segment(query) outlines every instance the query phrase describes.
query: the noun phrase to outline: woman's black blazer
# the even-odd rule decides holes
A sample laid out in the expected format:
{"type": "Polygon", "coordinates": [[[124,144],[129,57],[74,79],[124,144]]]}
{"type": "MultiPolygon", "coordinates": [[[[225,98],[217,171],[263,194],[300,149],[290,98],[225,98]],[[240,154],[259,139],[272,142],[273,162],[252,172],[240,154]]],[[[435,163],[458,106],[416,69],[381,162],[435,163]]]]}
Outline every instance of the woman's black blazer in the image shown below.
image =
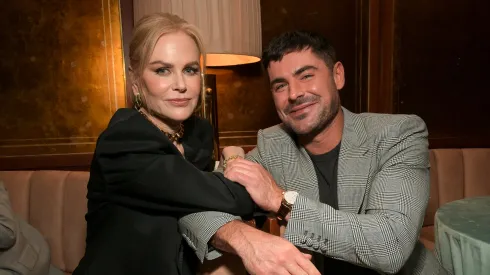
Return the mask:
{"type": "Polygon", "coordinates": [[[196,212],[214,210],[241,216],[251,216],[254,210],[254,204],[246,190],[238,184],[228,180],[220,173],[208,172],[215,166],[212,159],[213,145],[213,135],[211,125],[206,121],[194,116],[184,122],[184,136],[182,141],[185,152],[185,158],[163,133],[134,109],[120,109],[113,116],[107,128],[98,139],[91,166],[87,197],[88,201],[86,248],[85,254],[73,274],[107,275],[196,274],[197,258],[192,250],[184,243],[178,228],[178,219],[184,215],[196,212]]]}

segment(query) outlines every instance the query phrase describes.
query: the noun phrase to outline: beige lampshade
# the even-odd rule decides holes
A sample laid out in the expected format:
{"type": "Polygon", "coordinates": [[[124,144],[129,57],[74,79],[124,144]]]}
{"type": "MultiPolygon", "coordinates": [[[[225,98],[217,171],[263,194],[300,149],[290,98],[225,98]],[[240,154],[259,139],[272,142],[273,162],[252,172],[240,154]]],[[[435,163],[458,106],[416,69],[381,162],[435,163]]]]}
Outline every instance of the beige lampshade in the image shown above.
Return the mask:
{"type": "Polygon", "coordinates": [[[154,12],[166,12],[178,15],[192,24],[196,25],[201,31],[206,49],[207,66],[225,66],[252,63],[260,60],[262,43],[261,38],[261,27],[260,0],[134,0],[134,18],[135,22],[145,15],[154,12]]]}

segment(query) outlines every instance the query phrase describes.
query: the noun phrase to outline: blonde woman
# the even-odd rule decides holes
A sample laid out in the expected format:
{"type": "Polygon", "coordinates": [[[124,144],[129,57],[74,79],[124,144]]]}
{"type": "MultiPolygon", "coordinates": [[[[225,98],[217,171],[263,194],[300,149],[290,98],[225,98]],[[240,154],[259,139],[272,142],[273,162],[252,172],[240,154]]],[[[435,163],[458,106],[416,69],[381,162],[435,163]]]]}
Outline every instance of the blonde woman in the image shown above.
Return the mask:
{"type": "Polygon", "coordinates": [[[178,219],[184,215],[199,211],[216,210],[242,216],[252,215],[254,205],[245,189],[239,185],[224,178],[222,174],[210,172],[215,165],[212,159],[213,136],[210,124],[194,115],[202,90],[202,58],[204,54],[201,37],[195,27],[175,15],[157,13],[142,18],[136,25],[130,47],[130,61],[134,108],[120,109],[113,116],[107,128],[99,137],[93,158],[87,196],[88,200],[86,252],[73,274],[77,275],[88,274],[92,275],[196,274],[197,258],[192,250],[186,246],[178,230],[178,219]]]}

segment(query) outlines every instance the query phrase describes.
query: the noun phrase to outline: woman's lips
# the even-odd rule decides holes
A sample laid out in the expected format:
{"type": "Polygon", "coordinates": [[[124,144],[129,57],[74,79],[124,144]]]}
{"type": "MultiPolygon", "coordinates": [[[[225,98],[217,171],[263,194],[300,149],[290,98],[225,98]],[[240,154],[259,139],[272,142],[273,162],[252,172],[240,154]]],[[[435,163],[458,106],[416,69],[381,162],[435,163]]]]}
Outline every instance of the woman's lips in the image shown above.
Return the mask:
{"type": "Polygon", "coordinates": [[[190,99],[168,99],[170,100],[166,100],[172,105],[178,107],[184,107],[188,105],[190,101],[190,99]]]}

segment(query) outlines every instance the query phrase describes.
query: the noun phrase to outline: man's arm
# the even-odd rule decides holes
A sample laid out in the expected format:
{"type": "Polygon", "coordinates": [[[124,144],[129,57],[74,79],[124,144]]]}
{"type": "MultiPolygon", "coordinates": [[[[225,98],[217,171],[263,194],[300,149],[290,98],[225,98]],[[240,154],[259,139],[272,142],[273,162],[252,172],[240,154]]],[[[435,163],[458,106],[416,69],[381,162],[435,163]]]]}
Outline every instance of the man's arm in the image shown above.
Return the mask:
{"type": "Polygon", "coordinates": [[[380,170],[374,177],[367,199],[367,206],[364,214],[355,214],[338,211],[327,205],[319,203],[300,195],[294,204],[285,234],[286,238],[296,245],[329,256],[391,274],[398,272],[404,265],[411,253],[416,243],[423,220],[429,194],[429,169],[427,131],[424,122],[419,118],[406,120],[400,127],[399,136],[392,134],[381,140],[378,158],[380,170]]]}
{"type": "Polygon", "coordinates": [[[219,251],[214,249],[210,244],[211,239],[221,227],[233,221],[241,221],[240,217],[225,213],[208,211],[209,212],[200,212],[187,215],[179,219],[179,228],[184,238],[188,244],[195,252],[199,260],[202,262],[206,259],[211,260],[218,258],[222,255],[219,251]]]}
{"type": "MultiPolygon", "coordinates": [[[[373,176],[365,202],[365,212],[361,214],[349,213],[338,211],[327,205],[300,195],[297,198],[289,217],[285,219],[289,221],[284,236],[296,246],[386,273],[396,273],[402,268],[413,250],[422,224],[429,194],[429,169],[427,131],[424,123],[420,118],[412,116],[397,124],[387,131],[380,132],[376,149],[377,170],[373,176]]],[[[261,166],[245,160],[236,160],[226,167],[225,177],[244,185],[254,201],[262,208],[274,212],[279,208],[277,185],[270,174],[261,166]]]]}
{"type": "MultiPolygon", "coordinates": [[[[207,211],[189,214],[179,219],[179,227],[184,238],[190,247],[195,251],[198,258],[202,263],[205,259],[212,260],[221,256],[222,254],[209,245],[211,239],[222,226],[232,221],[241,221],[241,217],[221,212],[207,211]]],[[[241,147],[230,146],[223,149],[220,164],[215,172],[223,173],[223,163],[226,158],[236,155],[244,157],[245,153],[241,147]]]]}
{"type": "MultiPolygon", "coordinates": [[[[219,254],[217,250],[210,249],[208,243],[219,250],[238,255],[242,260],[247,270],[253,274],[301,274],[318,275],[320,274],[311,261],[311,255],[302,253],[292,244],[285,239],[266,233],[251,226],[239,220],[239,217],[233,216],[225,213],[213,212],[202,212],[189,215],[184,217],[179,220],[179,225],[183,235],[187,242],[195,251],[201,261],[205,258],[210,259],[216,258],[219,254]]],[[[257,147],[246,155],[247,160],[259,163],[263,163],[258,152],[257,147]]]]}
{"type": "Polygon", "coordinates": [[[311,255],[300,252],[294,245],[282,238],[266,233],[239,221],[232,221],[219,229],[212,239],[212,244],[219,249],[231,253],[238,255],[242,260],[247,270],[253,274],[299,274],[320,275],[320,273],[315,267],[311,261],[311,255]]]}

